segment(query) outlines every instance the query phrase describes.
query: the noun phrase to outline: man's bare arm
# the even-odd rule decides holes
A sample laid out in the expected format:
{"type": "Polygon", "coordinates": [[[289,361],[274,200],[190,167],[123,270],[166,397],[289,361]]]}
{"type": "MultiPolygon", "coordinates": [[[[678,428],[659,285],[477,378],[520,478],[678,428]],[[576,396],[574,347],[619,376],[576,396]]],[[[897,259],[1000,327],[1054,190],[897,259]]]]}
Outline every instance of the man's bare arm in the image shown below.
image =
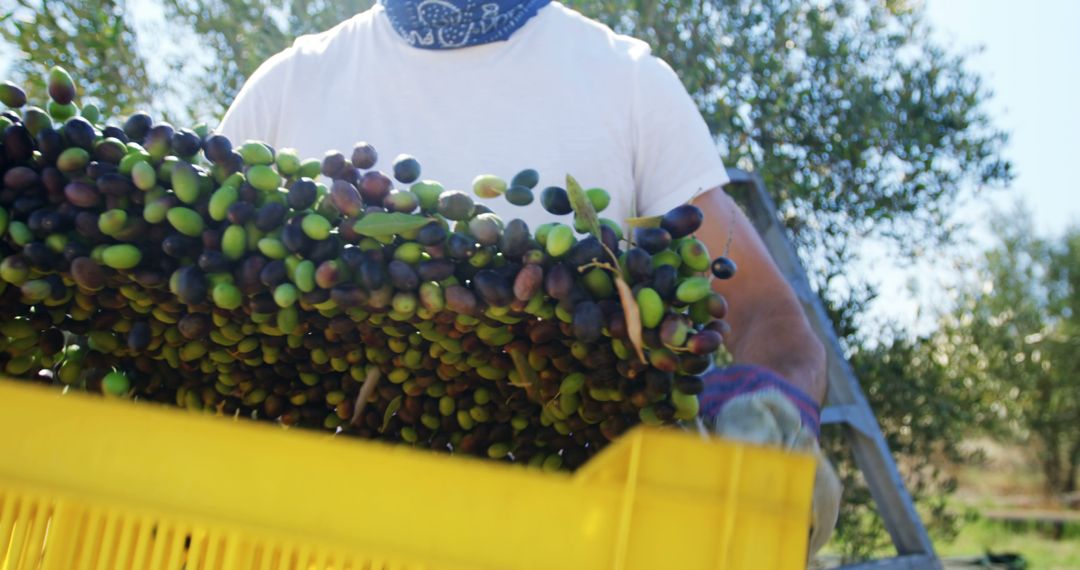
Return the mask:
{"type": "Polygon", "coordinates": [[[726,319],[732,331],[725,339],[725,344],[737,363],[759,365],[773,370],[820,403],[824,401],[826,391],[824,347],[814,334],[794,293],[773,262],[767,249],[750,222],[727,193],[718,187],[698,196],[693,203],[703,211],[705,222],[697,233],[713,256],[720,255],[731,236],[728,257],[736,263],[738,269],[735,277],[729,280],[714,280],[714,289],[726,297],[730,304],[726,319]]]}

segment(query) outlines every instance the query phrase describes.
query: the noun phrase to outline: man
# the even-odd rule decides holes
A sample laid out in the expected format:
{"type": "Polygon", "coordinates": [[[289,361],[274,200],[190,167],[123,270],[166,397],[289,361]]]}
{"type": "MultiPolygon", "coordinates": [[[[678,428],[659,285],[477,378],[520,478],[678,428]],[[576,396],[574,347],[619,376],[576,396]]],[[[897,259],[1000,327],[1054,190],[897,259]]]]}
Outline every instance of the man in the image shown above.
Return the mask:
{"type": "MultiPolygon", "coordinates": [[[[321,156],[330,149],[349,150],[358,139],[374,144],[385,164],[399,153],[410,153],[422,163],[425,175],[452,189],[468,189],[475,175],[490,172],[507,178],[527,167],[540,171],[540,186],[562,185],[568,172],[583,184],[608,189],[612,200],[604,215],[618,221],[634,216],[655,216],[690,200],[704,211],[706,222],[697,235],[715,254],[726,250],[739,267],[736,279],[715,281],[715,288],[729,299],[731,334],[724,340],[739,366],[710,375],[702,403],[703,419],[723,434],[764,443],[816,449],[818,407],[825,397],[824,353],[793,294],[751,225],[721,188],[728,180],[712,139],[692,99],[668,64],[652,56],[646,43],[618,34],[558,3],[539,0],[383,0],[379,4],[324,33],[298,38],[294,45],[265,62],[244,85],[219,129],[232,140],[260,139],[276,146],[294,146],[302,156],[321,156]]],[[[522,218],[533,228],[553,218],[536,203],[521,209],[501,199],[483,202],[504,219],[522,218]]],[[[834,524],[837,497],[819,498],[812,547],[820,547],[834,524]]]]}

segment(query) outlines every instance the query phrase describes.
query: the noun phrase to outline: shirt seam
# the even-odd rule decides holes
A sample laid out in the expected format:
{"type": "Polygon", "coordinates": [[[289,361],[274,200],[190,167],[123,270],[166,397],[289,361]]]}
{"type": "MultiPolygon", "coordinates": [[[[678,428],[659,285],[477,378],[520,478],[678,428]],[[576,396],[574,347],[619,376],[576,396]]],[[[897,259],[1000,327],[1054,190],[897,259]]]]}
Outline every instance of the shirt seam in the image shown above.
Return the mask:
{"type": "Polygon", "coordinates": [[[633,182],[631,196],[630,213],[632,218],[640,216],[639,201],[640,186],[643,181],[638,179],[639,170],[638,165],[639,159],[640,129],[638,111],[640,105],[639,101],[640,89],[639,85],[640,79],[640,60],[632,60],[632,93],[630,110],[631,120],[631,178],[633,182]]]}
{"type": "Polygon", "coordinates": [[[638,215],[663,215],[668,210],[684,203],[690,202],[711,190],[721,188],[731,180],[723,166],[710,168],[682,185],[676,191],[667,193],[662,198],[647,206],[645,210],[638,212],[638,215]],[[671,203],[676,199],[681,199],[679,203],[671,203]],[[683,195],[687,198],[682,199],[683,195]]]}

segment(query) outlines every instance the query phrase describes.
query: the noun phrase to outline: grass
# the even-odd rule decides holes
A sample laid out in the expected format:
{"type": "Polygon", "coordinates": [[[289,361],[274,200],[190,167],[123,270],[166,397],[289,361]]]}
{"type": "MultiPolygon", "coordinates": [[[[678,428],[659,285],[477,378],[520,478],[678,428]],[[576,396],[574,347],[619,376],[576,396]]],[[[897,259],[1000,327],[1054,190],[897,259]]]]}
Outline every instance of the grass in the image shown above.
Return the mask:
{"type": "MultiPolygon", "coordinates": [[[[958,487],[955,493],[947,498],[948,510],[954,513],[985,513],[995,511],[1054,510],[1062,507],[1043,496],[1042,477],[1035,459],[1024,446],[982,440],[967,442],[984,452],[984,461],[968,465],[946,466],[957,479],[958,487]]],[[[1037,528],[1031,524],[1010,524],[977,516],[960,522],[959,533],[952,541],[935,540],[934,547],[940,558],[960,560],[981,557],[987,553],[1020,555],[1027,562],[1026,570],[1080,570],[1080,522],[1069,522],[1062,540],[1053,539],[1049,528],[1037,528]]],[[[836,543],[826,546],[815,568],[836,568],[840,563],[836,543]]],[[[895,556],[895,551],[889,546],[870,557],[875,558],[895,556]]],[[[946,567],[970,569],[977,567],[958,563],[946,567]]]]}
{"type": "MultiPolygon", "coordinates": [[[[951,542],[935,541],[934,547],[938,556],[944,559],[971,559],[988,553],[999,554],[1020,554],[1027,563],[1026,570],[1080,570],[1080,523],[1071,523],[1067,526],[1066,537],[1059,541],[1054,540],[1046,529],[1015,528],[996,521],[979,519],[971,522],[963,523],[959,534],[951,542]]],[[[815,564],[811,565],[812,569],[837,568],[842,563],[834,544],[830,544],[821,552],[815,564]]],[[[870,558],[884,558],[895,556],[895,552],[890,546],[870,558]]],[[[954,565],[945,567],[971,569],[976,567],[969,565],[954,565]]]]}
{"type": "Polygon", "coordinates": [[[978,555],[990,551],[997,553],[1020,553],[1028,562],[1027,568],[1031,570],[1075,570],[1080,568],[1080,531],[1074,524],[1063,540],[1055,541],[1044,532],[1033,530],[1018,530],[999,523],[983,519],[965,526],[953,542],[945,544],[939,543],[934,546],[941,557],[978,555]]]}
{"type": "MultiPolygon", "coordinates": [[[[958,508],[973,508],[980,513],[1002,509],[1053,509],[1057,506],[1042,500],[1042,478],[1034,458],[1021,446],[984,440],[971,443],[986,453],[986,464],[957,466],[955,472],[960,486],[951,501],[958,508]]],[[[955,540],[947,543],[938,542],[934,545],[940,556],[972,556],[987,552],[1020,554],[1027,560],[1029,569],[1038,570],[1080,569],[1080,523],[1067,524],[1065,538],[1059,541],[1052,539],[1049,528],[1036,528],[1030,525],[1013,525],[981,518],[976,521],[964,524],[955,540]]]]}

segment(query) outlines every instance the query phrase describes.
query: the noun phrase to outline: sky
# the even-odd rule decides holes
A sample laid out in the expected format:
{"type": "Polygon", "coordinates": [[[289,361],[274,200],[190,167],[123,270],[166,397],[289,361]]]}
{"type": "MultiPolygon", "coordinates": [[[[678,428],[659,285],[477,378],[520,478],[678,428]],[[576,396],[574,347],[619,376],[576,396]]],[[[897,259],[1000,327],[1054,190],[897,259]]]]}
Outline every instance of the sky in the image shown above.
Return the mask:
{"type": "MultiPolygon", "coordinates": [[[[1038,233],[1046,238],[1059,235],[1071,225],[1080,225],[1080,176],[1075,172],[1080,164],[1080,0],[925,0],[928,21],[934,30],[934,38],[954,52],[967,53],[982,48],[967,58],[968,68],[983,77],[984,85],[994,93],[985,106],[996,125],[1012,134],[1004,152],[1013,165],[1016,177],[1009,190],[987,193],[958,217],[972,226],[975,247],[965,253],[971,255],[994,243],[986,221],[993,211],[1012,211],[1019,199],[1031,211],[1038,233]]],[[[878,281],[879,297],[870,310],[870,319],[898,321],[913,332],[926,332],[933,327],[933,311],[948,309],[948,287],[966,276],[939,259],[925,259],[909,268],[900,268],[881,256],[880,250],[872,245],[867,248],[868,258],[859,269],[878,281]]]]}
{"type": "Polygon", "coordinates": [[[939,39],[961,50],[983,46],[983,52],[967,59],[970,69],[979,73],[995,94],[987,106],[999,126],[1013,133],[1005,155],[1013,161],[1017,175],[1013,188],[1033,211],[1041,232],[1059,233],[1070,224],[1080,224],[1080,181],[1076,174],[1077,161],[1080,156],[1080,1],[1074,0],[928,0],[926,4],[930,23],[935,27],[939,39]]]}

